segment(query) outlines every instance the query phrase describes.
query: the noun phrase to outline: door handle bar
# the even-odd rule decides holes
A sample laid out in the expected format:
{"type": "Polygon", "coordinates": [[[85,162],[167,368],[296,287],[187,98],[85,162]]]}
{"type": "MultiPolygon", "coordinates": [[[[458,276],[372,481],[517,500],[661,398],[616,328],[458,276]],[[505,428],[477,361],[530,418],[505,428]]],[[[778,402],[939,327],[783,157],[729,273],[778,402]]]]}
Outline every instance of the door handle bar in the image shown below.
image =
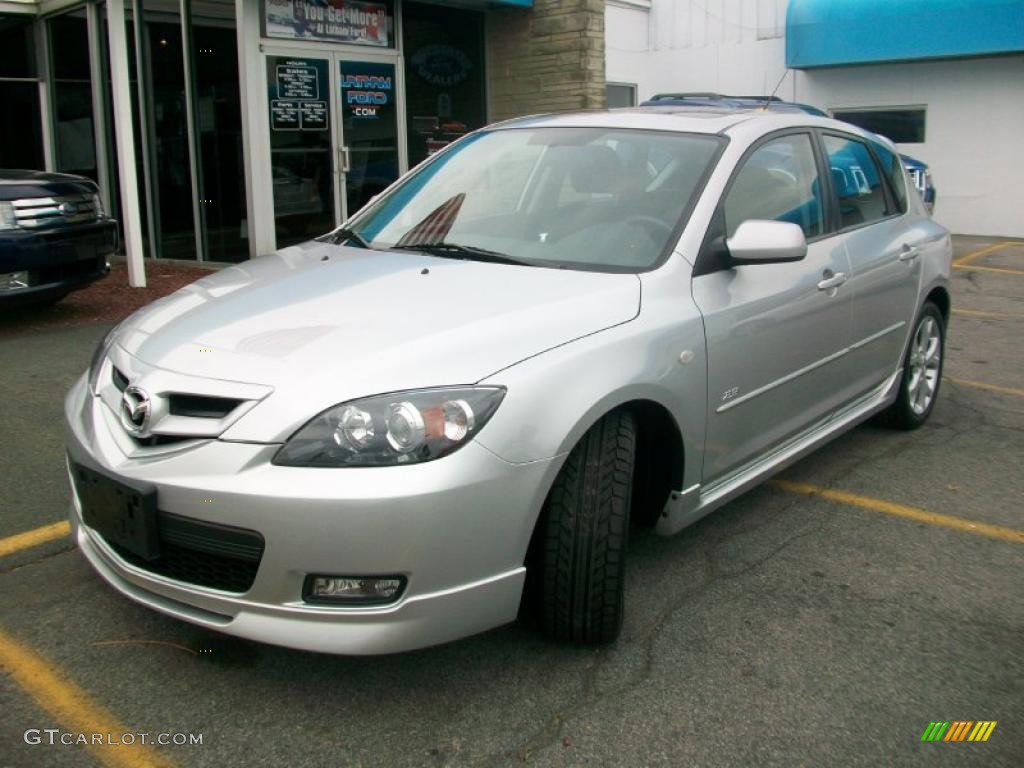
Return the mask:
{"type": "Polygon", "coordinates": [[[846,273],[839,272],[818,282],[817,285],[818,290],[826,291],[834,289],[839,287],[847,281],[848,277],[846,273]]]}
{"type": "Polygon", "coordinates": [[[904,247],[898,258],[902,262],[907,262],[911,261],[919,256],[919,249],[916,247],[910,247],[904,246],[904,247]]]}

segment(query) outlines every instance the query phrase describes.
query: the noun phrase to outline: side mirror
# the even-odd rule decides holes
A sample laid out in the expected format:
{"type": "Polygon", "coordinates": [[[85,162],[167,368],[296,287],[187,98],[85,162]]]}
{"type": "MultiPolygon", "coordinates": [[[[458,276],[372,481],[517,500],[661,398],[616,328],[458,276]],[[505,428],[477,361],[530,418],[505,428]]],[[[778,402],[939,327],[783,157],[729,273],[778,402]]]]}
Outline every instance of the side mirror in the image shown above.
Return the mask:
{"type": "Polygon", "coordinates": [[[751,219],[743,222],[726,242],[729,266],[792,262],[804,259],[807,252],[806,238],[800,226],[792,223],[769,220],[757,220],[751,219]]]}

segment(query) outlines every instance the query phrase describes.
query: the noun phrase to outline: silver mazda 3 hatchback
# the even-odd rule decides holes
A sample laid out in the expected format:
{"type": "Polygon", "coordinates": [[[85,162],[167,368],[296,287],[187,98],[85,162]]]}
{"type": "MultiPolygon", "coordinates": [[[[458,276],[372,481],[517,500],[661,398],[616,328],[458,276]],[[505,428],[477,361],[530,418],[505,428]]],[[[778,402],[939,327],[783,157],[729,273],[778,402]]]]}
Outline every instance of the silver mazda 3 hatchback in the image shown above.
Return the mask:
{"type": "Polygon", "coordinates": [[[937,402],[949,305],[949,233],[929,218],[893,146],[850,125],[815,116],[706,109],[645,109],[524,118],[472,133],[412,170],[334,233],[211,275],[140,311],[111,331],[66,399],[68,469],[73,491],[70,515],[76,543],[101,577],[123,594],[160,612],[219,631],[294,648],[349,654],[387,653],[441,643],[513,621],[525,602],[552,638],[588,643],[612,642],[622,627],[624,558],[630,524],[674,533],[872,415],[905,430],[922,425],[937,402]]]}

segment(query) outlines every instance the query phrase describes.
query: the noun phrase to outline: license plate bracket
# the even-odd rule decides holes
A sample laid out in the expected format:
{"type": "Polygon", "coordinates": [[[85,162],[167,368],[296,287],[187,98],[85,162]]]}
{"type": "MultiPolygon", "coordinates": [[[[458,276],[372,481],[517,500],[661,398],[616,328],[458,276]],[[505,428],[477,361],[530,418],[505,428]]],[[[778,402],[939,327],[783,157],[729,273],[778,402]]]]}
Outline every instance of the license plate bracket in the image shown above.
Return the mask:
{"type": "Polygon", "coordinates": [[[75,465],[76,486],[84,523],[97,532],[110,543],[120,547],[145,560],[156,560],[160,555],[160,546],[157,516],[156,492],[143,490],[128,485],[82,465],[75,465]]]}

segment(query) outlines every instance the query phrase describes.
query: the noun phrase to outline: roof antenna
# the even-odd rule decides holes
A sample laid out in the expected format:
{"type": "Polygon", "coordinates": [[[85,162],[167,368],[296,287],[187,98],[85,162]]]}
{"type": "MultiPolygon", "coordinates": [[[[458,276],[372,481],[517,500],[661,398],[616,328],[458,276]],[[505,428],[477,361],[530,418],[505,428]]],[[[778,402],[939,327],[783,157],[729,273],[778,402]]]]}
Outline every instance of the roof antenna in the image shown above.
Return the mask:
{"type": "Polygon", "coordinates": [[[776,94],[789,72],[789,68],[785,68],[782,76],[771,93],[767,97],[766,95],[764,103],[762,106],[762,110],[767,110],[771,102],[775,97],[776,94]]]}

